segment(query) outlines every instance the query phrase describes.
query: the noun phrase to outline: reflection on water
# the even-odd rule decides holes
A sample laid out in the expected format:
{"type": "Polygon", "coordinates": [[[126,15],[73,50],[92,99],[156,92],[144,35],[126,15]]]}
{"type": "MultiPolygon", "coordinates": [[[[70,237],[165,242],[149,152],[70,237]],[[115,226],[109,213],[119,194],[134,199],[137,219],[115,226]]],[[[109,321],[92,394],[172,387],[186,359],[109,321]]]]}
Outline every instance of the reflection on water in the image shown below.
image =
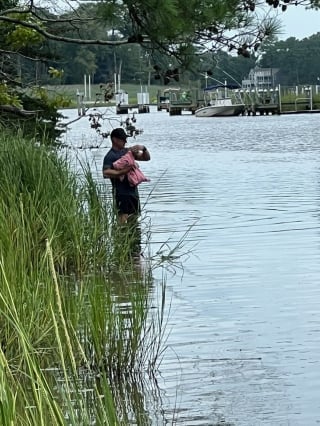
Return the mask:
{"type": "MultiPolygon", "coordinates": [[[[160,368],[158,383],[165,396],[162,400],[162,423],[157,420],[152,424],[207,425],[223,424],[242,425],[280,425],[307,426],[320,423],[320,402],[317,394],[320,384],[320,318],[318,312],[320,297],[320,239],[319,226],[320,136],[319,115],[214,118],[202,119],[189,115],[172,117],[152,109],[151,113],[137,115],[138,127],[145,129],[138,142],[149,147],[153,161],[141,164],[142,169],[151,179],[150,183],[140,185],[141,202],[145,201],[144,214],[151,222],[150,248],[154,254],[165,241],[175,245],[189,228],[185,249],[192,247],[192,254],[185,259],[183,270],[177,269],[176,274],[168,276],[167,300],[171,300],[170,307],[168,348],[160,368]]],[[[99,181],[103,157],[111,142],[105,139],[99,149],[77,151],[77,155],[87,159],[99,181]]],[[[72,144],[96,138],[85,121],[80,121],[67,135],[67,140],[72,144]]],[[[154,280],[161,279],[161,271],[154,271],[154,280]]]]}

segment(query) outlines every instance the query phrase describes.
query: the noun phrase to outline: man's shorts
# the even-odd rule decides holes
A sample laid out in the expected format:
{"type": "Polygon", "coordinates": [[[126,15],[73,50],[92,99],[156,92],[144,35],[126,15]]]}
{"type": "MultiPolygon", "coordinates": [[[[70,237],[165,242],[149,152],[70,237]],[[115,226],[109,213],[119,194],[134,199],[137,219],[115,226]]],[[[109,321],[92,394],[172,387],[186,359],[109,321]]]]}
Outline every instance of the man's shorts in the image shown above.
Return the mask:
{"type": "Polygon", "coordinates": [[[140,212],[140,202],[138,197],[131,195],[123,195],[121,194],[116,196],[116,206],[119,214],[139,214],[140,212]]]}

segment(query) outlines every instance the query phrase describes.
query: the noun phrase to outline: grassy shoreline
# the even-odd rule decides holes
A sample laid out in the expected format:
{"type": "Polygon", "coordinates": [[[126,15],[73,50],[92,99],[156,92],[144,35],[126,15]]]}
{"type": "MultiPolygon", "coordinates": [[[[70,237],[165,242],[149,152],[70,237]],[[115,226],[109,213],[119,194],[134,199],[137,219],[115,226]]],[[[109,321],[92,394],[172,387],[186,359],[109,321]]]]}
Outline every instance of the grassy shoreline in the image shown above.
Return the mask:
{"type": "Polygon", "coordinates": [[[132,381],[132,388],[140,386],[139,381],[146,371],[154,373],[164,340],[163,322],[165,284],[161,285],[159,310],[151,309],[154,289],[151,270],[141,270],[131,257],[132,243],[132,229],[116,226],[113,211],[105,206],[88,168],[84,164],[82,177],[72,175],[65,159],[47,147],[39,146],[16,135],[7,135],[3,133],[0,137],[0,162],[2,169],[0,180],[0,290],[0,314],[2,319],[0,327],[0,380],[2,407],[0,414],[1,424],[38,425],[91,424],[93,419],[100,424],[127,424],[129,414],[138,419],[144,409],[135,403],[135,397],[126,387],[120,391],[126,393],[126,398],[119,398],[119,387],[124,379],[132,381]]]}
{"type": "MultiPolygon", "coordinates": [[[[62,95],[71,101],[71,105],[77,105],[77,93],[79,92],[84,94],[85,90],[84,85],[64,85],[46,86],[49,92],[62,95]]],[[[128,93],[129,101],[130,105],[131,104],[137,103],[137,93],[141,93],[141,86],[133,84],[123,84],[121,87],[122,90],[128,93]]],[[[90,89],[91,98],[89,95],[89,91],[87,86],[86,91],[86,101],[94,102],[98,99],[103,103],[103,93],[101,90],[99,85],[92,85],[90,89]]],[[[159,85],[152,85],[147,88],[146,86],[142,86],[143,91],[147,90],[149,94],[150,103],[157,104],[157,96],[158,90],[162,90],[166,87],[159,85]]],[[[113,101],[113,103],[105,103],[108,105],[115,105],[113,101]]]]}

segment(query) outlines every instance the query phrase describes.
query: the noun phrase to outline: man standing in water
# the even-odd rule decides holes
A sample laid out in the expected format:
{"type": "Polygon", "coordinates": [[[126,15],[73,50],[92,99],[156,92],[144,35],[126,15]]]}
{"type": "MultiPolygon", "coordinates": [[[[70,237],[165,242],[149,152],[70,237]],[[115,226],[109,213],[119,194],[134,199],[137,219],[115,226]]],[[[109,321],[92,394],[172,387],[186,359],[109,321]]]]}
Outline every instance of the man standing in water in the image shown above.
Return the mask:
{"type": "Polygon", "coordinates": [[[114,201],[118,214],[120,223],[126,223],[129,216],[132,215],[138,215],[140,212],[140,201],[137,186],[130,185],[128,180],[127,173],[131,170],[131,166],[129,166],[119,170],[114,169],[113,163],[125,155],[129,151],[131,150],[136,160],[145,161],[150,161],[150,154],[146,147],[142,145],[135,145],[129,148],[124,148],[127,141],[127,135],[123,128],[117,128],[112,130],[110,137],[111,137],[112,146],[111,148],[104,158],[103,165],[103,177],[111,179],[114,201]]]}

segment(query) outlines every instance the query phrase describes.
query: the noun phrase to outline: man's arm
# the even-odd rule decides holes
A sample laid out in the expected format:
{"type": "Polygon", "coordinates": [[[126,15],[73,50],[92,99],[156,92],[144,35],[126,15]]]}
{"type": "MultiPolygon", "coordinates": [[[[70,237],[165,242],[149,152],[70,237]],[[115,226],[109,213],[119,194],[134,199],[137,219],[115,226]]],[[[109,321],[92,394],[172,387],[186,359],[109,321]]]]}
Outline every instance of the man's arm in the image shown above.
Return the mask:
{"type": "Polygon", "coordinates": [[[109,167],[103,169],[103,177],[106,178],[119,178],[124,175],[128,173],[131,169],[132,167],[130,166],[128,166],[124,168],[119,170],[116,170],[109,167]]]}

